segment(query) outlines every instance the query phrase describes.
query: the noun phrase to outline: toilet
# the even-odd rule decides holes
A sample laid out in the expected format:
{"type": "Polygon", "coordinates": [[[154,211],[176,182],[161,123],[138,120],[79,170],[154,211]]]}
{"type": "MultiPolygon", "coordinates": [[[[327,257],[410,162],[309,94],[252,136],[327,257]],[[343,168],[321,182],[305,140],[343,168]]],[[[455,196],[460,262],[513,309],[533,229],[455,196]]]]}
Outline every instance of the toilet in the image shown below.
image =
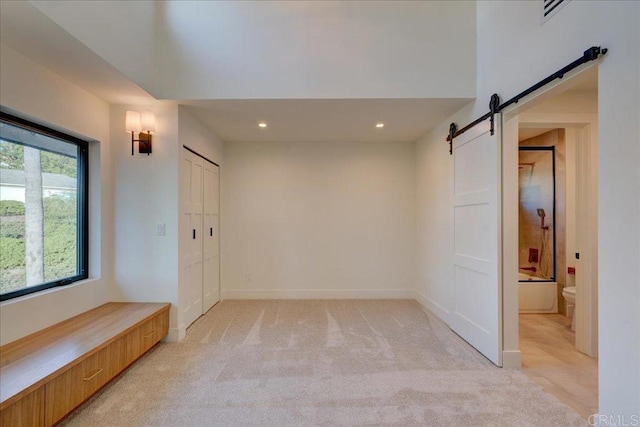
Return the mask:
{"type": "Polygon", "coordinates": [[[568,307],[570,304],[573,308],[571,328],[572,331],[575,331],[575,299],[576,287],[572,286],[563,288],[562,294],[568,307]]]}

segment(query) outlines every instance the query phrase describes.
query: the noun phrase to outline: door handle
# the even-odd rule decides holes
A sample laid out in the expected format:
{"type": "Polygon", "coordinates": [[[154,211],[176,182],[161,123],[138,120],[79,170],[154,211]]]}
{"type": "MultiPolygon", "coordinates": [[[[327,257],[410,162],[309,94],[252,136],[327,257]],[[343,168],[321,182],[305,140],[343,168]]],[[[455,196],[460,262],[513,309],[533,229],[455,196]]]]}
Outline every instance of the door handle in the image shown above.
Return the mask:
{"type": "Polygon", "coordinates": [[[210,231],[210,235],[212,238],[213,234],[213,229],[211,226],[210,231]]]}
{"type": "Polygon", "coordinates": [[[196,239],[196,229],[193,229],[193,239],[196,239]]]}
{"type": "Polygon", "coordinates": [[[100,368],[90,376],[89,377],[85,377],[84,376],[83,381],[89,381],[94,378],[103,371],[103,368],[100,368]]]}

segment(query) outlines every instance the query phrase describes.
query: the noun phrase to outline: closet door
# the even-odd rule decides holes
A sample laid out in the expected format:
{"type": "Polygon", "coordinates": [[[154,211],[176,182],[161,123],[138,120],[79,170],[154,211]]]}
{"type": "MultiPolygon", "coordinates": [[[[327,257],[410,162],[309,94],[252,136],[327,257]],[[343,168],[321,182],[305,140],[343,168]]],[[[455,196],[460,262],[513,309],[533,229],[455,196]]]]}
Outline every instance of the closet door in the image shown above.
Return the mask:
{"type": "Polygon", "coordinates": [[[200,157],[183,148],[182,191],[183,197],[182,204],[182,226],[180,255],[182,258],[180,288],[180,305],[182,312],[182,318],[186,328],[203,313],[203,182],[203,172],[204,160],[200,157]]]}
{"type": "Polygon", "coordinates": [[[204,172],[203,183],[204,194],[203,203],[204,210],[203,219],[204,227],[203,236],[203,313],[210,309],[213,305],[219,301],[219,203],[219,167],[207,161],[204,161],[203,172],[204,172]]]}

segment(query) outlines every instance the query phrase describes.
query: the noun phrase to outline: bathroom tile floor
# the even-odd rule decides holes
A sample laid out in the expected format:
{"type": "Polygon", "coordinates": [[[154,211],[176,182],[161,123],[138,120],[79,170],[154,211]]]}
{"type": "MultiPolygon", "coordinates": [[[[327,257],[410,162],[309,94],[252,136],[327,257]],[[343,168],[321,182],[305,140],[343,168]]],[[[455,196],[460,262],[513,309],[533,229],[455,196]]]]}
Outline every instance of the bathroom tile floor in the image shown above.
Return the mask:
{"type": "Polygon", "coordinates": [[[520,347],[522,354],[522,372],[535,381],[547,391],[575,410],[586,419],[591,415],[598,412],[598,379],[597,358],[590,357],[576,350],[574,346],[575,334],[571,329],[571,318],[558,314],[519,314],[520,347]]]}

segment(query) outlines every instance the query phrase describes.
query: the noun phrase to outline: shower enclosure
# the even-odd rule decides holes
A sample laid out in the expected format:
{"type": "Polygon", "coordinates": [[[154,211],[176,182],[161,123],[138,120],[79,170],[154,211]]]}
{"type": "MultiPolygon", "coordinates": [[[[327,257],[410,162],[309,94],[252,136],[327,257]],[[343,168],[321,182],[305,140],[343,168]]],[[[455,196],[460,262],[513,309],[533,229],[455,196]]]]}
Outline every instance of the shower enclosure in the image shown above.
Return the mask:
{"type": "Polygon", "coordinates": [[[520,312],[557,312],[556,253],[556,211],[555,146],[520,146],[519,151],[519,275],[520,312]]]}

